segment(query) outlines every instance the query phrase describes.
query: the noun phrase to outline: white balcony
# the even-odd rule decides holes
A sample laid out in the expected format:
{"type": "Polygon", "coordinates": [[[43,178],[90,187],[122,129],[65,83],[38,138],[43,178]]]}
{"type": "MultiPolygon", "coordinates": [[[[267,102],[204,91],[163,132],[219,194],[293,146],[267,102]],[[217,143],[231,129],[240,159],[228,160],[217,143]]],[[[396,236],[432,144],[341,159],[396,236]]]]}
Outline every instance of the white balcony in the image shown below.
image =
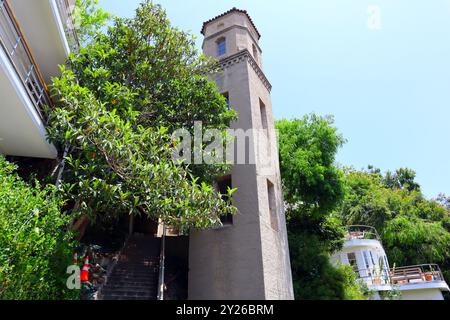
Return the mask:
{"type": "Polygon", "coordinates": [[[392,284],[398,286],[402,291],[426,289],[439,289],[442,291],[450,291],[450,290],[438,265],[434,264],[424,264],[426,265],[421,265],[402,267],[392,269],[390,275],[392,284]]]}
{"type": "Polygon", "coordinates": [[[59,75],[59,65],[64,65],[71,50],[76,44],[76,35],[70,27],[71,23],[71,10],[76,0],[6,0],[9,5],[33,55],[35,61],[39,68],[46,83],[50,84],[51,77],[59,75]]]}
{"type": "Polygon", "coordinates": [[[60,18],[61,1],[67,4],[66,0],[0,0],[0,153],[5,155],[26,157],[45,158],[56,158],[57,154],[56,148],[47,142],[45,124],[46,118],[43,112],[44,106],[51,106],[52,104],[46,84],[52,76],[59,75],[58,64],[64,64],[70,51],[63,22],[60,18]]]}

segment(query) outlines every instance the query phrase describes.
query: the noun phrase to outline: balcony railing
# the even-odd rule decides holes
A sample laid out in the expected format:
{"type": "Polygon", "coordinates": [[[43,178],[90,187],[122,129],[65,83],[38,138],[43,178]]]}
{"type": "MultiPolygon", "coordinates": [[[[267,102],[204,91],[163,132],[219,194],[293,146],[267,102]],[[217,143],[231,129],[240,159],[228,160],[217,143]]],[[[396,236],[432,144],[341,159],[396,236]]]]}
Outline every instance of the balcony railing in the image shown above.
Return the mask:
{"type": "Polygon", "coordinates": [[[347,226],[347,229],[346,240],[356,240],[361,239],[376,240],[380,241],[380,237],[376,229],[372,227],[368,226],[360,225],[353,225],[351,226],[347,226]]]}
{"type": "Polygon", "coordinates": [[[354,269],[354,270],[360,280],[364,283],[369,286],[374,286],[391,285],[391,280],[389,274],[390,274],[388,269],[382,268],[380,271],[378,268],[374,269],[356,269],[358,268],[354,269]]]}
{"type": "Polygon", "coordinates": [[[436,282],[445,281],[442,273],[438,265],[432,264],[425,264],[427,265],[407,266],[408,267],[393,268],[390,270],[384,268],[380,270],[376,269],[356,269],[354,270],[360,280],[369,286],[378,285],[397,285],[399,286],[415,284],[420,284],[436,282]]]}
{"type": "Polygon", "coordinates": [[[397,285],[404,285],[431,282],[441,281],[445,281],[442,273],[438,265],[432,264],[428,264],[424,265],[420,265],[395,268],[391,270],[390,276],[392,284],[397,285]]]}
{"type": "Polygon", "coordinates": [[[65,33],[68,40],[69,45],[70,49],[74,52],[78,51],[79,45],[79,40],[76,31],[76,20],[74,16],[75,4],[74,6],[75,1],[63,0],[55,0],[58,10],[60,16],[62,20],[62,25],[63,23],[65,33]]]}
{"type": "Polygon", "coordinates": [[[52,102],[45,83],[37,65],[35,62],[27,43],[10,7],[6,0],[0,0],[0,44],[12,64],[36,110],[44,121],[43,112],[43,106],[52,106],[52,102]]]}

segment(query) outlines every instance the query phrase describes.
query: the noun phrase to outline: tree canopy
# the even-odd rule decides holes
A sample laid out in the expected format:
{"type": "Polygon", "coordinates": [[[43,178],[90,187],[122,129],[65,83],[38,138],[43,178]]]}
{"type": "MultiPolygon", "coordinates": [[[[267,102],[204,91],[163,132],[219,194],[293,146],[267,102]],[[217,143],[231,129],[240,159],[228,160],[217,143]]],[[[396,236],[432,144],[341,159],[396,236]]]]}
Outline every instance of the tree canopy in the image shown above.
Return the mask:
{"type": "Polygon", "coordinates": [[[220,224],[220,216],[235,212],[235,208],[223,201],[212,185],[212,179],[225,173],[230,167],[223,165],[206,165],[190,166],[172,161],[172,152],[178,141],[172,140],[171,133],[178,128],[192,129],[195,121],[201,121],[205,130],[209,127],[225,130],[237,115],[229,110],[225,99],[206,75],[206,71],[211,71],[213,64],[197,52],[192,36],[171,26],[164,10],[150,1],[144,1],[138,8],[134,17],[129,19],[115,17],[105,33],[98,31],[90,35],[84,47],[70,57],[67,68],[62,68],[62,76],[54,79],[52,89],[59,102],[58,107],[50,113],[50,127],[48,131],[50,141],[68,150],[66,170],[63,177],[65,194],[74,205],[76,213],[87,214],[94,219],[97,214],[143,214],[181,228],[206,228],[220,224]]]}
{"type": "Polygon", "coordinates": [[[334,164],[335,157],[339,149],[345,142],[344,138],[338,133],[336,128],[332,126],[333,120],[332,116],[322,117],[312,114],[306,116],[301,119],[283,120],[277,122],[277,128],[280,132],[279,137],[281,172],[284,179],[283,184],[285,200],[291,207],[295,207],[296,211],[325,214],[338,205],[343,196],[342,172],[334,164]]]}
{"type": "Polygon", "coordinates": [[[332,265],[330,261],[331,254],[342,247],[344,235],[344,230],[339,219],[331,214],[340,204],[344,197],[344,177],[342,171],[335,165],[335,158],[338,151],[345,141],[334,126],[332,117],[323,117],[311,114],[299,119],[277,121],[276,125],[279,135],[280,166],[283,186],[284,199],[287,207],[288,233],[295,295],[296,299],[314,299],[326,300],[365,299],[364,290],[356,281],[356,275],[350,270],[344,266],[340,267],[332,265]]]}

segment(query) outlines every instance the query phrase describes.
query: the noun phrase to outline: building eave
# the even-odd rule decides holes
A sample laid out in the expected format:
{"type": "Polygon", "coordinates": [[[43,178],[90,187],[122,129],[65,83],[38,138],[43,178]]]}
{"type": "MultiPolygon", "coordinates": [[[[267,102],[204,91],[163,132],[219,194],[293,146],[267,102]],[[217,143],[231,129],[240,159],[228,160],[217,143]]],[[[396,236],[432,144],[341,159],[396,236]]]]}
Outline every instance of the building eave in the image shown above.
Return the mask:
{"type": "Polygon", "coordinates": [[[236,9],[238,8],[234,7],[232,9],[213,18],[203,23],[203,26],[201,32],[202,35],[205,35],[205,33],[207,25],[225,16],[236,12],[238,13],[245,14],[249,20],[252,26],[255,30],[258,36],[258,41],[261,37],[261,35],[251,17],[246,10],[236,9]]]}

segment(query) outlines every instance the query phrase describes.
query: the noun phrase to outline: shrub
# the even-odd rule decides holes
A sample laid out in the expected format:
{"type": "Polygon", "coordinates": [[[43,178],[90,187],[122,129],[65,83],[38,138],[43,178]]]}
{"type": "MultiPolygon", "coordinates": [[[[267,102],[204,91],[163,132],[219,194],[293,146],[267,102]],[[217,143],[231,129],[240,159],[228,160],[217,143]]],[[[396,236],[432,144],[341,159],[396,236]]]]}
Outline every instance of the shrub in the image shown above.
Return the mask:
{"type": "Polygon", "coordinates": [[[16,168],[0,155],[0,300],[33,300],[68,299],[78,297],[78,291],[69,291],[66,287],[66,268],[71,264],[73,244],[71,233],[67,231],[70,218],[62,214],[60,209],[62,204],[53,185],[42,189],[38,184],[31,186],[22,181],[15,172],[16,168]]]}

